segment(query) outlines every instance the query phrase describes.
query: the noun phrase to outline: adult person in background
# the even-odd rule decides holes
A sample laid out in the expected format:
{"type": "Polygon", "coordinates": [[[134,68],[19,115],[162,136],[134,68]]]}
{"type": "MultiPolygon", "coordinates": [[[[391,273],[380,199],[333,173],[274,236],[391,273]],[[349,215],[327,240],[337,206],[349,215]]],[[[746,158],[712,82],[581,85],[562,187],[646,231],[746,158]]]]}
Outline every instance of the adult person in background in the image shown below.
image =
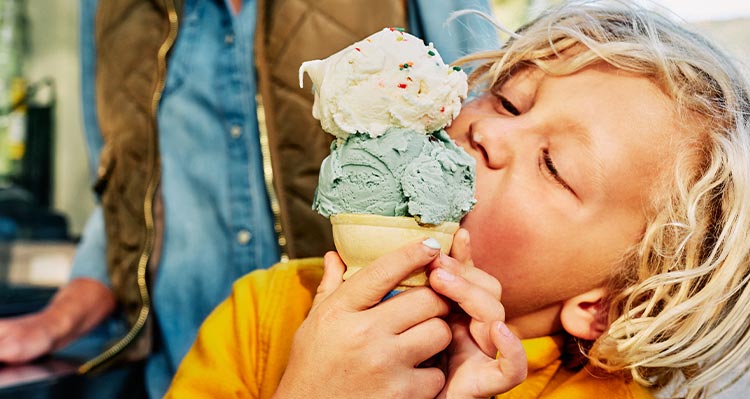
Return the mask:
{"type": "Polygon", "coordinates": [[[83,372],[124,359],[148,359],[145,368],[147,395],[162,398],[179,363],[189,348],[204,317],[229,294],[233,280],[257,268],[264,268],[280,260],[280,249],[264,173],[263,154],[256,112],[259,75],[269,130],[268,138],[286,253],[291,257],[321,256],[331,245],[329,224],[309,210],[320,162],[328,151],[328,138],[309,115],[311,93],[298,88],[296,71],[303,59],[321,58],[385,26],[402,26],[429,27],[440,32],[450,26],[457,33],[432,39],[429,31],[417,32],[441,48],[460,49],[468,34],[476,45],[480,30],[484,30],[487,47],[497,47],[495,29],[477,17],[475,25],[466,25],[467,19],[443,25],[452,11],[469,7],[489,11],[485,1],[329,1],[323,10],[316,0],[279,1],[265,0],[113,0],[107,1],[83,0],[81,22],[84,117],[92,172],[96,177],[95,188],[101,202],[90,217],[76,255],[71,279],[42,312],[12,320],[0,321],[0,362],[23,362],[59,349],[111,318],[116,321],[105,332],[118,331],[117,320],[122,320],[121,336],[111,348],[82,366],[83,372]]]}

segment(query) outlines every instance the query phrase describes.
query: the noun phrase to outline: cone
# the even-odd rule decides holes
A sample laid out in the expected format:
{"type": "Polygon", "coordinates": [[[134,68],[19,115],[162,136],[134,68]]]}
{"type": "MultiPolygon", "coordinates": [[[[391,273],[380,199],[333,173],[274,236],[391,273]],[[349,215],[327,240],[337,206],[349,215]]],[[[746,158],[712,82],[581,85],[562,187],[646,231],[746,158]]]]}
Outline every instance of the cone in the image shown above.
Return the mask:
{"type": "MultiPolygon", "coordinates": [[[[452,245],[453,235],[460,226],[455,222],[446,222],[439,225],[431,226],[419,225],[413,217],[398,217],[361,214],[339,214],[329,217],[332,224],[334,243],[339,254],[347,267],[344,277],[344,281],[384,254],[394,251],[409,242],[419,238],[428,237],[434,238],[440,243],[442,252],[448,254],[452,245]]],[[[396,289],[405,289],[411,287],[428,285],[427,276],[423,270],[412,274],[402,281],[396,289]]]]}

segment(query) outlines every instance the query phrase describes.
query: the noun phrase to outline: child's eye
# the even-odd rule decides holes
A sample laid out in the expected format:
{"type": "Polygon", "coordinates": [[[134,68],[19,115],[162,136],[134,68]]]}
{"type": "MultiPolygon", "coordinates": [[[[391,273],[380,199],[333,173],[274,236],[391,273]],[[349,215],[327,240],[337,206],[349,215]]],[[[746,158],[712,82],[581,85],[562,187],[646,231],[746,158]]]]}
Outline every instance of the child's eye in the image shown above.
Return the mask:
{"type": "Polygon", "coordinates": [[[564,188],[569,191],[575,195],[576,194],[573,190],[561,176],[555,166],[548,149],[544,149],[542,152],[542,162],[544,163],[543,167],[550,176],[559,184],[564,188]]]}
{"type": "Polygon", "coordinates": [[[503,109],[510,113],[510,114],[514,116],[518,116],[520,115],[520,111],[514,106],[514,104],[505,97],[499,94],[497,96],[503,109]]]}

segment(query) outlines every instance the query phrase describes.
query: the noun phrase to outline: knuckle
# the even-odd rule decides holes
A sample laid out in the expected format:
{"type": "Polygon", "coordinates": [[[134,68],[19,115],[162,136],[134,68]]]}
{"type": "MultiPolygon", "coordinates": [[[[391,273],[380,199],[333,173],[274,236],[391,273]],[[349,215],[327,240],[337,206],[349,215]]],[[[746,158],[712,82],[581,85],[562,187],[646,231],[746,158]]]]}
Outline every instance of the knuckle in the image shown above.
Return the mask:
{"type": "Polygon", "coordinates": [[[396,398],[409,397],[413,397],[412,393],[413,389],[408,379],[400,378],[396,378],[396,379],[389,381],[385,394],[381,397],[396,398]]]}
{"type": "Polygon", "coordinates": [[[393,274],[391,270],[387,266],[380,262],[376,262],[365,269],[369,269],[368,273],[369,272],[376,281],[388,281],[393,280],[393,274]]]}
{"type": "Polygon", "coordinates": [[[524,381],[527,377],[527,367],[518,367],[512,375],[512,379],[515,383],[519,383],[524,381]]]}
{"type": "Polygon", "coordinates": [[[390,364],[391,355],[390,351],[386,350],[384,351],[375,351],[371,352],[369,356],[366,357],[366,363],[367,369],[372,370],[385,370],[389,368],[390,364]]]}
{"type": "Polygon", "coordinates": [[[425,262],[426,254],[425,247],[420,243],[418,244],[413,244],[408,246],[406,252],[406,256],[408,261],[413,264],[420,263],[420,264],[425,262]]]}
{"type": "Polygon", "coordinates": [[[332,325],[336,323],[340,319],[341,315],[339,310],[334,307],[330,306],[325,306],[321,305],[315,312],[311,314],[307,317],[317,325],[332,325]]]}
{"type": "Polygon", "coordinates": [[[502,295],[502,286],[499,281],[493,278],[491,279],[490,280],[490,286],[491,292],[493,295],[499,299],[502,295]]]}
{"type": "Polygon", "coordinates": [[[421,381],[413,386],[421,392],[414,392],[411,397],[419,397],[416,395],[423,395],[432,398],[436,397],[442,389],[446,382],[446,378],[442,371],[436,369],[436,370],[425,373],[421,381]]]}
{"type": "Polygon", "coordinates": [[[505,375],[508,380],[514,383],[514,385],[524,381],[527,377],[528,373],[528,369],[526,361],[520,361],[520,360],[513,362],[511,366],[503,370],[505,375]]]}
{"type": "Polygon", "coordinates": [[[417,287],[414,289],[415,295],[415,300],[418,301],[419,306],[429,309],[434,309],[441,313],[445,311],[449,310],[447,303],[435,292],[431,289],[426,287],[417,287]]]}
{"type": "Polygon", "coordinates": [[[372,327],[368,324],[364,323],[354,323],[354,325],[350,327],[349,332],[352,342],[361,342],[366,343],[371,336],[372,327]]]}
{"type": "Polygon", "coordinates": [[[431,337],[437,345],[438,344],[444,348],[448,346],[452,340],[453,336],[450,326],[443,319],[435,318],[433,331],[431,337]]]}
{"type": "Polygon", "coordinates": [[[504,305],[501,303],[498,308],[499,316],[498,320],[504,321],[505,319],[505,314],[504,305]]]}

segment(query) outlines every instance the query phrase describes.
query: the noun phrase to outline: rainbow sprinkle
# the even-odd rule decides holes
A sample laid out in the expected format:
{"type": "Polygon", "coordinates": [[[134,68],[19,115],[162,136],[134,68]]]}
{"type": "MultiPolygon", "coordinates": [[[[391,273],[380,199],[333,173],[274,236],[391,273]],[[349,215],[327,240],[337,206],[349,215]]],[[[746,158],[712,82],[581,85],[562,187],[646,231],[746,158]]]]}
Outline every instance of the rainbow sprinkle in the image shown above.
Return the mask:
{"type": "Polygon", "coordinates": [[[413,62],[409,61],[409,62],[402,64],[399,65],[399,69],[402,70],[407,69],[414,66],[413,62]]]}

